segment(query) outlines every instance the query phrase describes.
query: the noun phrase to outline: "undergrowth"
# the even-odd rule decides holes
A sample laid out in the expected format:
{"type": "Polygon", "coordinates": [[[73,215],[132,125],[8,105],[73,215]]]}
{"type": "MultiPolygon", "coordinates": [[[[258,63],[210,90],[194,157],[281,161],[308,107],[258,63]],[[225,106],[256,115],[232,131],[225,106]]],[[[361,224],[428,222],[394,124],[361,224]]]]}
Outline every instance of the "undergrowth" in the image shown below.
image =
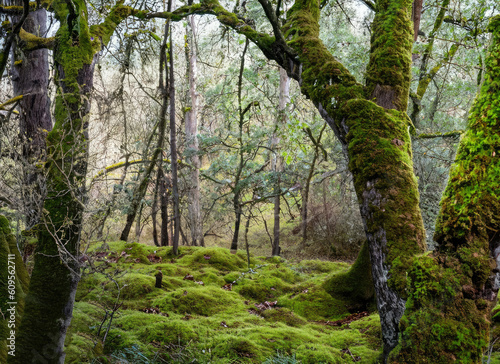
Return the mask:
{"type": "Polygon", "coordinates": [[[371,363],[378,357],[381,344],[380,322],[376,313],[352,322],[341,324],[334,322],[349,316],[349,303],[340,297],[331,295],[324,290],[324,282],[333,275],[344,273],[350,267],[346,263],[311,260],[294,263],[278,258],[252,257],[249,268],[243,251],[233,254],[228,249],[214,248],[180,247],[180,256],[174,257],[169,247],[160,248],[114,241],[102,247],[98,244],[89,250],[88,257],[93,266],[92,273],[88,263],[78,290],[71,327],[66,340],[67,363],[275,363],[347,363],[358,357],[360,363],[371,363]],[[163,277],[161,288],[155,288],[155,276],[161,270],[163,277]]]}

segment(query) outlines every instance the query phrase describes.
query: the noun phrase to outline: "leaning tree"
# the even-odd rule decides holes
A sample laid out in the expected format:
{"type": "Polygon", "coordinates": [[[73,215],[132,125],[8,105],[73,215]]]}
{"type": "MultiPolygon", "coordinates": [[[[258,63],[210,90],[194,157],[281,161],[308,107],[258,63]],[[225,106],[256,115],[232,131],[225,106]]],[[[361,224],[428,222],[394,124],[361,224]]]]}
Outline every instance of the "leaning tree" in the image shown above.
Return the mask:
{"type": "Polygon", "coordinates": [[[18,36],[26,38],[26,49],[53,46],[57,90],[54,128],[47,136],[47,195],[42,216],[42,223],[38,225],[39,243],[18,341],[20,355],[12,362],[24,362],[44,357],[51,362],[64,362],[63,346],[79,276],[78,248],[85,192],[84,185],[88,146],[87,130],[89,99],[95,60],[101,48],[108,43],[118,24],[129,16],[144,19],[162,18],[177,21],[194,14],[215,16],[220,23],[245,36],[258,47],[268,59],[276,61],[300,85],[302,93],[309,98],[340,141],[352,175],[368,242],[384,344],[383,360],[399,362],[448,362],[452,360],[479,363],[488,341],[489,313],[498,288],[494,281],[497,254],[500,204],[498,195],[500,166],[496,153],[500,152],[499,119],[500,18],[493,18],[489,29],[493,34],[484,83],[470,116],[469,129],[462,141],[443,200],[436,236],[438,248],[435,254],[426,254],[425,233],[420,212],[417,182],[413,172],[410,131],[413,125],[407,114],[414,26],[412,22],[412,0],[388,0],[364,1],[375,13],[371,29],[371,47],[365,82],[359,82],[325,46],[319,36],[319,23],[323,2],[316,0],[296,0],[282,20],[281,1],[275,6],[267,0],[259,0],[272,29],[272,35],[255,30],[252,21],[227,10],[216,0],[203,0],[199,3],[183,6],[171,12],[154,12],[132,8],[119,1],[101,24],[89,26],[86,0],[66,1],[56,0],[41,3],[55,13],[60,25],[54,40],[48,40],[21,32],[18,36]]]}

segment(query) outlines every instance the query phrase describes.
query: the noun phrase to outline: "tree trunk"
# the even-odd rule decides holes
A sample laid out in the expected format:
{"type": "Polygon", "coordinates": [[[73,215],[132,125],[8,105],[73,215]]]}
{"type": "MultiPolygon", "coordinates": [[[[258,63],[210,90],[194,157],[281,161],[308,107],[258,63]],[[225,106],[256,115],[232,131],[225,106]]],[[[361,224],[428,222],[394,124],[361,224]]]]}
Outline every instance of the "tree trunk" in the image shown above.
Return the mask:
{"type": "Polygon", "coordinates": [[[90,92],[92,88],[95,58],[93,48],[89,47],[90,37],[86,23],[82,20],[77,23],[75,14],[86,13],[86,8],[73,8],[64,3],[59,11],[70,15],[59,17],[60,27],[57,32],[54,54],[57,90],[54,128],[47,136],[47,194],[44,205],[44,213],[41,220],[33,270],[24,313],[19,330],[15,357],[9,357],[10,362],[22,364],[27,362],[46,361],[54,363],[64,363],[64,339],[72,317],[73,304],[80,275],[79,246],[85,196],[85,180],[88,156],[88,138],[87,134],[90,92]]]}
{"type": "Polygon", "coordinates": [[[281,189],[280,182],[283,169],[283,159],[277,149],[279,144],[278,131],[281,125],[285,124],[287,119],[286,110],[286,106],[289,102],[289,97],[290,79],[284,69],[280,68],[280,87],[278,112],[278,116],[275,120],[274,131],[272,138],[271,148],[273,152],[272,159],[272,169],[275,175],[276,180],[273,188],[274,200],[274,219],[273,238],[272,255],[280,256],[280,209],[281,189]]]}
{"type": "Polygon", "coordinates": [[[197,81],[197,60],[196,45],[195,41],[196,37],[196,24],[193,16],[188,17],[186,49],[186,55],[188,62],[189,96],[190,106],[185,116],[186,145],[187,159],[192,166],[188,182],[188,212],[190,225],[192,245],[197,246],[197,245],[204,246],[203,227],[200,200],[200,191],[199,174],[200,162],[197,136],[198,132],[198,96],[196,83],[197,81]]]}
{"type": "MultiPolygon", "coordinates": [[[[50,110],[50,100],[48,94],[49,72],[48,49],[41,49],[25,52],[14,42],[11,53],[12,57],[11,78],[15,96],[23,95],[19,102],[20,114],[19,120],[20,124],[20,135],[23,145],[23,156],[24,160],[23,171],[24,182],[23,187],[23,196],[25,223],[25,229],[28,230],[35,226],[39,221],[44,198],[46,192],[44,175],[36,165],[46,159],[46,133],[52,129],[50,110]]],[[[23,25],[23,29],[39,37],[44,37],[47,30],[47,17],[45,9],[39,9],[29,14],[23,25]]],[[[15,1],[15,5],[22,5],[22,1],[15,1]]],[[[18,21],[20,17],[14,17],[14,22],[18,21]]]]}
{"type": "Polygon", "coordinates": [[[233,206],[235,214],[235,220],[233,237],[230,249],[233,250],[237,250],[238,245],[240,225],[241,221],[242,209],[240,198],[241,198],[241,182],[240,180],[244,165],[243,136],[244,113],[242,105],[242,90],[243,74],[245,61],[245,57],[249,44],[248,38],[246,39],[241,58],[238,80],[238,117],[239,115],[238,124],[239,160],[238,166],[235,177],[233,192],[234,195],[233,200],[233,206]]]}
{"type": "Polygon", "coordinates": [[[16,334],[11,335],[11,331],[17,331],[24,308],[24,297],[28,288],[29,276],[19,252],[16,242],[15,236],[12,234],[8,220],[2,215],[0,215],[0,310],[4,316],[0,322],[0,362],[7,363],[8,353],[10,351],[15,353],[15,344],[11,345],[9,338],[13,336],[15,341],[16,334]],[[9,327],[9,321],[14,317],[15,327],[9,327]]]}
{"type": "Polygon", "coordinates": [[[180,209],[179,202],[178,179],[178,162],[176,142],[176,128],[175,105],[175,90],[174,67],[174,60],[172,35],[170,30],[169,64],[169,76],[170,110],[170,144],[171,164],[172,184],[173,214],[174,230],[172,239],[173,253],[174,255],[178,255],[178,251],[180,228],[180,209]]]}
{"type": "Polygon", "coordinates": [[[499,284],[498,274],[500,243],[498,232],[500,228],[500,201],[495,195],[500,189],[500,160],[497,155],[500,149],[499,113],[494,111],[500,109],[500,90],[498,83],[500,76],[500,16],[496,15],[490,22],[489,30],[494,34],[486,63],[486,75],[479,94],[470,112],[468,128],[460,143],[455,162],[451,169],[448,184],[443,196],[434,239],[438,245],[435,254],[417,257],[408,275],[410,284],[406,312],[400,323],[403,331],[401,350],[394,361],[400,363],[417,363],[456,362],[481,363],[489,338],[491,308],[495,305],[499,284]]]}
{"type": "Polygon", "coordinates": [[[161,221],[160,240],[160,246],[169,246],[169,233],[168,224],[169,220],[168,209],[168,188],[169,184],[165,175],[162,168],[160,168],[160,184],[159,188],[160,200],[160,208],[162,223],[161,221]]]}

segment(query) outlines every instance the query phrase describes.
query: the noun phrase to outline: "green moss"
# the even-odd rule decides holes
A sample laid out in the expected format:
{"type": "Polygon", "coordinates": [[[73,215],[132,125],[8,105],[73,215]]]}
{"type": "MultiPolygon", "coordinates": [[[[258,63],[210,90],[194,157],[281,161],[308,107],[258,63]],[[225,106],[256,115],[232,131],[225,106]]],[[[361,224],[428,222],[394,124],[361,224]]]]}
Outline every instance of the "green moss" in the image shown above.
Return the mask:
{"type": "Polygon", "coordinates": [[[153,290],[155,283],[155,279],[153,276],[149,277],[141,274],[129,273],[124,276],[120,278],[116,279],[116,283],[114,282],[110,282],[105,285],[104,289],[110,292],[115,298],[118,294],[118,289],[120,292],[120,298],[126,300],[130,299],[134,299],[142,297],[153,290]]]}
{"type": "Polygon", "coordinates": [[[304,364],[328,364],[345,363],[348,359],[347,357],[343,358],[339,350],[332,351],[331,347],[325,345],[311,344],[303,344],[297,348],[296,355],[297,359],[304,364]]]}
{"type": "Polygon", "coordinates": [[[356,261],[347,272],[338,273],[334,275],[324,283],[323,288],[335,298],[349,301],[349,310],[356,311],[365,309],[369,306],[374,307],[374,300],[375,296],[368,245],[365,241],[360,251],[356,261]]]}
{"type": "Polygon", "coordinates": [[[18,250],[15,238],[11,231],[9,221],[2,215],[0,215],[0,310],[1,314],[0,325],[0,333],[1,337],[0,346],[0,361],[6,362],[7,358],[7,353],[12,350],[12,347],[8,348],[8,343],[7,338],[12,336],[11,331],[17,332],[24,307],[24,301],[28,283],[28,276],[23,262],[18,250]],[[9,302],[15,302],[18,304],[9,304],[9,302]]]}
{"type": "Polygon", "coordinates": [[[191,255],[187,255],[179,260],[180,263],[185,264],[190,264],[194,263],[203,265],[207,264],[221,270],[231,271],[242,270],[247,267],[247,261],[240,255],[231,253],[228,249],[220,248],[198,248],[191,255]]]}
{"type": "Polygon", "coordinates": [[[297,327],[305,325],[306,321],[300,317],[294,314],[293,312],[286,308],[275,308],[277,309],[264,310],[261,314],[265,319],[271,322],[280,322],[284,323],[289,326],[297,327]]]}
{"type": "Polygon", "coordinates": [[[169,294],[165,297],[154,301],[152,305],[159,305],[163,312],[176,312],[182,314],[187,314],[207,316],[215,314],[219,311],[221,306],[228,308],[235,309],[239,308],[243,310],[243,306],[237,298],[236,292],[229,292],[217,287],[209,286],[199,286],[186,289],[180,289],[169,294]]]}
{"type": "Polygon", "coordinates": [[[164,344],[171,344],[184,345],[188,343],[192,340],[195,340],[199,338],[200,333],[196,332],[186,321],[178,320],[167,320],[169,321],[157,322],[146,326],[139,335],[140,339],[147,343],[150,343],[154,341],[164,344]]]}
{"type": "Polygon", "coordinates": [[[324,290],[320,288],[310,288],[297,294],[290,295],[280,298],[279,304],[290,309],[297,314],[309,320],[334,319],[347,314],[348,312],[345,302],[342,301],[331,296],[324,290]]]}
{"type": "Polygon", "coordinates": [[[389,88],[393,93],[391,103],[396,110],[406,111],[408,103],[412,59],[411,54],[413,43],[413,32],[411,18],[412,0],[399,0],[395,1],[383,0],[377,2],[377,11],[372,26],[372,34],[370,54],[370,60],[366,70],[367,86],[367,95],[369,99],[377,94],[376,87],[389,88]]]}
{"type": "Polygon", "coordinates": [[[493,242],[498,240],[496,235],[500,227],[500,197],[496,194],[500,187],[500,161],[496,154],[500,149],[499,117],[500,113],[500,87],[498,83],[500,76],[500,17],[492,18],[490,25],[493,37],[486,63],[486,75],[479,94],[470,112],[468,128],[462,138],[441,204],[441,210],[436,226],[435,239],[439,246],[434,257],[427,256],[417,259],[409,273],[410,285],[406,311],[401,322],[403,333],[401,346],[396,361],[403,362],[414,356],[424,357],[428,363],[455,362],[480,363],[489,339],[490,314],[496,295],[493,285],[493,268],[496,264],[490,256],[495,256],[497,247],[493,242]]]}
{"type": "Polygon", "coordinates": [[[213,354],[217,357],[232,360],[236,360],[240,362],[251,362],[256,363],[261,362],[264,358],[262,351],[256,344],[247,338],[226,335],[217,338],[221,342],[214,347],[213,354]]]}

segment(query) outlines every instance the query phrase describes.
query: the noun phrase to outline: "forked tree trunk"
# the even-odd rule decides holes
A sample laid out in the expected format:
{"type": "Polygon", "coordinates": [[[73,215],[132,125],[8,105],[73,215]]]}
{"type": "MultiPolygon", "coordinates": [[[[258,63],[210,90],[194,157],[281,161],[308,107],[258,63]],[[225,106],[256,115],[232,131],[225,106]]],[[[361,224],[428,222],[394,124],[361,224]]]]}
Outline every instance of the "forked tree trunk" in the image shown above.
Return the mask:
{"type": "Polygon", "coordinates": [[[197,245],[204,246],[203,227],[200,200],[200,186],[199,177],[200,159],[198,155],[199,150],[197,137],[198,131],[198,112],[197,71],[196,34],[196,24],[193,16],[188,17],[186,49],[186,53],[188,68],[187,74],[189,83],[189,101],[190,106],[185,115],[186,147],[188,155],[187,159],[193,168],[190,171],[187,184],[188,192],[188,211],[191,234],[191,244],[197,246],[197,245]]]}

